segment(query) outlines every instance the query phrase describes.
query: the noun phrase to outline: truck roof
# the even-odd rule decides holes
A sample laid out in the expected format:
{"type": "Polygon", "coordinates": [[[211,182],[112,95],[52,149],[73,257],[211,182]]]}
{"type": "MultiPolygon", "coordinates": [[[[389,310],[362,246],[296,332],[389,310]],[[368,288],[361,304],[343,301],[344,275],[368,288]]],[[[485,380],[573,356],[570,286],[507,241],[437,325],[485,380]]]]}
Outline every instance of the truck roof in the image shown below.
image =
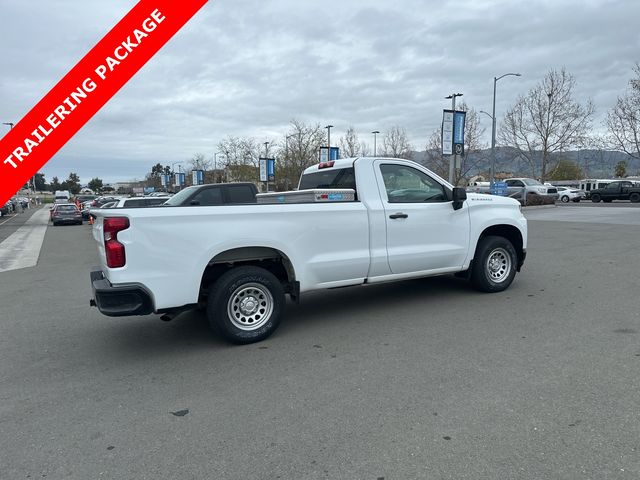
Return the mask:
{"type": "Polygon", "coordinates": [[[352,167],[355,161],[361,161],[372,162],[378,160],[384,160],[399,161],[397,160],[416,163],[412,160],[398,158],[384,157],[377,156],[375,157],[353,157],[343,158],[329,162],[319,163],[306,168],[302,173],[305,174],[316,172],[320,170],[322,165],[325,168],[347,168],[352,167]]]}

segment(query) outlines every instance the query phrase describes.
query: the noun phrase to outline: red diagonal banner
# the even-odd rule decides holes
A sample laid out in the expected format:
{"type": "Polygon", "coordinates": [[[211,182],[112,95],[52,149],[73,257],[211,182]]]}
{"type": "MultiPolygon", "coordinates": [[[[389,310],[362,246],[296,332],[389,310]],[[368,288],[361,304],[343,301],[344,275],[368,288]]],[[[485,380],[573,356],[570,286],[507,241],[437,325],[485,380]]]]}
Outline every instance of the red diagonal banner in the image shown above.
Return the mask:
{"type": "Polygon", "coordinates": [[[141,0],[100,42],[89,51],[67,75],[21,120],[0,140],[0,206],[12,196],[131,78],[208,0],[141,0]]]}

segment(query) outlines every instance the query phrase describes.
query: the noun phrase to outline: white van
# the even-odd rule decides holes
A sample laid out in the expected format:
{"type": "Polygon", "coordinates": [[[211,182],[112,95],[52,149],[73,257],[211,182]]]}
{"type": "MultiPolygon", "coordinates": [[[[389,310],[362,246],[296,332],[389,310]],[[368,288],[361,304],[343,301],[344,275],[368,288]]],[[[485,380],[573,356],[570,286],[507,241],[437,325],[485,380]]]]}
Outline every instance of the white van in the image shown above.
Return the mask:
{"type": "Polygon", "coordinates": [[[54,204],[70,203],[70,198],[71,196],[69,191],[67,190],[63,190],[65,191],[55,191],[55,197],[54,204]]]}

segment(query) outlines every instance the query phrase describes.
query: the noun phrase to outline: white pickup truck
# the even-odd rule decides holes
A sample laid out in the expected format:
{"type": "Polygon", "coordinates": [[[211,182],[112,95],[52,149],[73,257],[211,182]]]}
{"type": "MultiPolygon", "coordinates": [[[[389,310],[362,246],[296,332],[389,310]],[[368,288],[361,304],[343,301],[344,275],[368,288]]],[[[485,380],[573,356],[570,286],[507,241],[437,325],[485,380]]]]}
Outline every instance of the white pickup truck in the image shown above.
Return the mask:
{"type": "Polygon", "coordinates": [[[90,302],[107,316],[162,314],[168,317],[198,306],[205,306],[210,324],[234,343],[249,343],[265,339],[279,326],[287,293],[296,302],[302,292],[454,273],[468,277],[476,288],[488,292],[500,292],[509,286],[525,260],[527,243],[527,223],[515,199],[464,192],[415,162],[384,158],[349,158],[312,166],[302,173],[298,191],[274,196],[276,204],[210,205],[98,211],[92,234],[98,244],[101,266],[92,269],[91,279],[94,297],[90,302]],[[308,190],[316,195],[310,201],[301,190],[308,190]],[[352,191],[350,197],[337,192],[352,191]]]}

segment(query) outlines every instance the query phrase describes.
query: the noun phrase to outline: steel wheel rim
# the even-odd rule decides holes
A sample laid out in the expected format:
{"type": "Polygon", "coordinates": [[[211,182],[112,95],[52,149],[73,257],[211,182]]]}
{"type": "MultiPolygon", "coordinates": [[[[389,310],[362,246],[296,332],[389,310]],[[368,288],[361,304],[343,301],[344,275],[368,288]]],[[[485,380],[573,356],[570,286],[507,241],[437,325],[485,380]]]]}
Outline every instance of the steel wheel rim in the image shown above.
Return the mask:
{"type": "Polygon", "coordinates": [[[273,312],[274,302],[271,292],[264,286],[258,283],[247,283],[237,288],[229,298],[227,312],[231,323],[237,328],[246,331],[253,331],[263,326],[270,318],[273,312]]]}
{"type": "Polygon", "coordinates": [[[501,283],[507,279],[511,271],[512,258],[504,248],[500,247],[491,251],[487,258],[485,267],[488,277],[495,283],[501,283]]]}

